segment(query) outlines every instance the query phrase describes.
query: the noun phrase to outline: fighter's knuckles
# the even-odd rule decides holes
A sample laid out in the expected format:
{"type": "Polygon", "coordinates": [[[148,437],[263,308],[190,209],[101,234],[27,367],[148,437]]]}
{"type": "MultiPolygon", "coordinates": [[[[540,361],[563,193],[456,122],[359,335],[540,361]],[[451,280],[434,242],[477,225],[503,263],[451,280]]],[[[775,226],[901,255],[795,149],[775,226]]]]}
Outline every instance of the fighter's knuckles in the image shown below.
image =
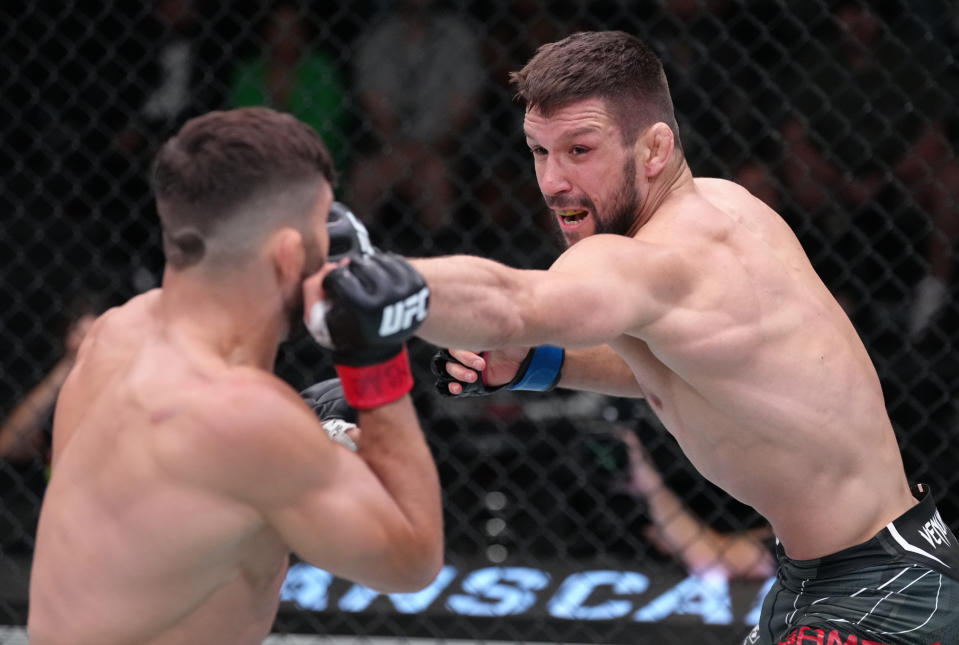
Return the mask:
{"type": "Polygon", "coordinates": [[[452,357],[464,365],[481,371],[487,368],[487,365],[481,354],[472,351],[460,349],[450,349],[449,352],[452,357]]]}
{"type": "Polygon", "coordinates": [[[458,380],[468,382],[472,382],[476,381],[477,377],[476,371],[456,362],[447,362],[446,369],[450,376],[458,380]]]}

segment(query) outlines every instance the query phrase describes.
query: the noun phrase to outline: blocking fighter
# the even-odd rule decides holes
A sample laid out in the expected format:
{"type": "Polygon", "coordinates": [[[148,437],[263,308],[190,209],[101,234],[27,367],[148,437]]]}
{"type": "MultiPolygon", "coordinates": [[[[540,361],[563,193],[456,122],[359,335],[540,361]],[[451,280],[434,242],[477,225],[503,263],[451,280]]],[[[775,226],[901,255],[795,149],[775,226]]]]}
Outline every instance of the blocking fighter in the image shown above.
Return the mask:
{"type": "Polygon", "coordinates": [[[443,541],[438,476],[409,395],[413,383],[404,344],[421,320],[412,317],[383,336],[376,331],[385,310],[414,296],[426,304],[424,280],[400,257],[382,254],[361,256],[346,264],[325,264],[329,242],[326,221],[331,207],[333,172],[329,155],[317,132],[290,116],[261,107],[206,114],[189,121],[157,154],[154,181],[167,262],[161,286],[101,315],[86,337],[58,399],[54,422],[52,475],[41,513],[30,587],[28,632],[31,644],[260,644],[271,629],[291,553],[334,574],[384,591],[414,591],[429,584],[442,565],[443,541]],[[303,290],[307,280],[328,305],[324,340],[331,346],[348,404],[356,409],[363,434],[356,453],[330,440],[314,413],[293,388],[272,374],[278,346],[303,319],[303,290]]]}

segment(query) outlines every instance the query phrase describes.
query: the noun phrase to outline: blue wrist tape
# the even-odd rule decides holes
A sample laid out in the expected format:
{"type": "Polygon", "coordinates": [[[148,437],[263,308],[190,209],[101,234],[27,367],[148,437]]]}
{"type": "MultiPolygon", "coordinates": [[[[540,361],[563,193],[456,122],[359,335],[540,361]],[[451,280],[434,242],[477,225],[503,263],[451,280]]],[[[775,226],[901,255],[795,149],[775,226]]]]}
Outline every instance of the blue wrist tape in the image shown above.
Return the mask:
{"type": "Polygon", "coordinates": [[[559,381],[560,373],[565,357],[565,352],[564,348],[548,345],[542,345],[535,348],[530,361],[520,380],[507,386],[507,390],[546,391],[553,389],[559,381]]]}

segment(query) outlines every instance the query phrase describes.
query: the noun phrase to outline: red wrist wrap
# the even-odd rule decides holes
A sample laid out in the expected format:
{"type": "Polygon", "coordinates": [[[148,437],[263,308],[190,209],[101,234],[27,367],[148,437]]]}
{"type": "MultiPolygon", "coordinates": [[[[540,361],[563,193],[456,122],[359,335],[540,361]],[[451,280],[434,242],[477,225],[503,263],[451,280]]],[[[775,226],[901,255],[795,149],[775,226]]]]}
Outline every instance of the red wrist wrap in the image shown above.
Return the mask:
{"type": "Polygon", "coordinates": [[[371,409],[395,401],[410,391],[413,385],[413,381],[406,346],[401,352],[387,361],[367,366],[351,366],[340,364],[335,365],[337,373],[341,381],[346,401],[355,409],[371,409]]]}

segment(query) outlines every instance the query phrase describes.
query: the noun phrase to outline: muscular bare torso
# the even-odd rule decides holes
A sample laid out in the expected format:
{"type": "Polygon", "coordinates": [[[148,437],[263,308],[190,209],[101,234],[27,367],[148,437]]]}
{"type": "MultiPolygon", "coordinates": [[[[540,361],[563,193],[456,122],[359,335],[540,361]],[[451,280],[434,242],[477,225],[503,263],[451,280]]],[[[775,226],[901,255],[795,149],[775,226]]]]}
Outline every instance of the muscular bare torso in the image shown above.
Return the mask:
{"type": "Polygon", "coordinates": [[[638,233],[635,239],[670,246],[694,261],[692,287],[678,292],[663,317],[610,343],[632,369],[650,405],[702,474],[766,516],[791,558],[815,558],[863,542],[916,502],[909,492],[898,447],[885,407],[877,374],[853,326],[813,270],[794,235],[780,217],[738,185],[720,180],[696,179],[696,189],[668,201],[638,233]]]}
{"type": "Polygon", "coordinates": [[[163,333],[154,311],[160,294],[151,292],[104,316],[93,329],[75,369],[62,390],[55,423],[53,473],[41,517],[31,584],[30,643],[112,644],[261,643],[273,623],[289,551],[256,511],[203,484],[202,479],[181,476],[190,470],[170,461],[183,454],[183,438],[206,429],[211,422],[203,397],[213,395],[210,384],[233,378],[230,368],[214,360],[189,358],[163,333]]]}

